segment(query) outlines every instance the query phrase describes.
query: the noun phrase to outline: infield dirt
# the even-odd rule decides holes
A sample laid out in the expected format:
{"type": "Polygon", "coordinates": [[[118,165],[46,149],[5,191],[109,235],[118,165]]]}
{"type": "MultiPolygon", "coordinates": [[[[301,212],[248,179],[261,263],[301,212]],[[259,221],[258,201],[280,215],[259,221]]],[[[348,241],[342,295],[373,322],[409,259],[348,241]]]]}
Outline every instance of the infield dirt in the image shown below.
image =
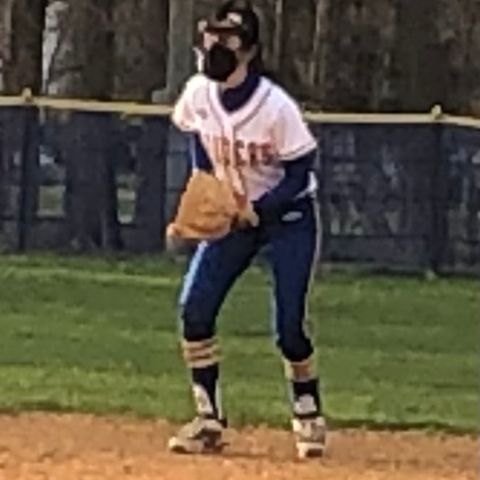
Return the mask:
{"type": "Polygon", "coordinates": [[[306,462],[295,461],[292,439],[288,432],[259,428],[228,432],[229,446],[221,456],[200,457],[174,456],[165,450],[166,441],[176,427],[162,421],[146,421],[127,418],[101,418],[85,415],[22,414],[17,416],[0,416],[0,480],[7,480],[155,480],[258,480],[262,479],[317,480],[477,480],[479,476],[479,440],[473,436],[459,436],[413,432],[398,433],[346,430],[331,432],[328,453],[324,459],[306,462]]]}

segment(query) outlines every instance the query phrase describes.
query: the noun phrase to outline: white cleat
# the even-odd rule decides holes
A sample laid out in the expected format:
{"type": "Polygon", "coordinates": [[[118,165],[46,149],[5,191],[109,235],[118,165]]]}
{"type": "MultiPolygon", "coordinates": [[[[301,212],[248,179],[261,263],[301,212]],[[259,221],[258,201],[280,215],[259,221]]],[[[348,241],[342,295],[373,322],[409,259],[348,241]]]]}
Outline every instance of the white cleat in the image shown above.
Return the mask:
{"type": "Polygon", "coordinates": [[[225,445],[222,438],[223,434],[224,426],[220,420],[200,417],[197,417],[182,427],[168,442],[168,449],[172,452],[180,454],[197,454],[220,453],[223,449],[225,445]]]}
{"type": "Polygon", "coordinates": [[[302,460],[310,458],[318,458],[324,455],[326,443],[326,425],[324,417],[315,417],[317,418],[306,419],[294,418],[292,421],[292,426],[295,437],[298,458],[302,460]]]}

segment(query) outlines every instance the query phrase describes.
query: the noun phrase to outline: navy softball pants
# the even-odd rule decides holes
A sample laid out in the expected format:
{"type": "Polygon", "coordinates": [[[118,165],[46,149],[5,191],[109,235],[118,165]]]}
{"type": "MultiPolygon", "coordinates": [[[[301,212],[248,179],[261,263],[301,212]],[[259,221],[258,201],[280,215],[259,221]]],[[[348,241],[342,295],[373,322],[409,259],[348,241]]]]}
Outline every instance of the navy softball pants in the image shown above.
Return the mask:
{"type": "Polygon", "coordinates": [[[236,280],[247,268],[252,260],[262,247],[266,247],[267,258],[273,274],[273,322],[276,342],[285,359],[294,362],[300,362],[310,357],[313,352],[312,343],[305,329],[305,322],[307,299],[312,273],[319,252],[320,226],[316,200],[309,198],[297,201],[281,218],[256,228],[235,231],[220,240],[200,243],[192,259],[184,283],[180,298],[180,308],[183,336],[186,341],[195,342],[206,340],[214,337],[216,329],[216,319],[225,297],[236,280]]]}

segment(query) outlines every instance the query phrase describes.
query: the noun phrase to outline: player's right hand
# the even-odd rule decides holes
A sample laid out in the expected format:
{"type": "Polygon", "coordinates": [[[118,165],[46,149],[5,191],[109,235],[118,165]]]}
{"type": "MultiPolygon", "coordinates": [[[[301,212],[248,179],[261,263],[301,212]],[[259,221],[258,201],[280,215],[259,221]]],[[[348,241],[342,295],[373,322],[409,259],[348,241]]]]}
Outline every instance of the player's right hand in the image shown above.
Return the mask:
{"type": "Polygon", "coordinates": [[[259,226],[260,220],[251,203],[247,203],[247,204],[238,214],[233,225],[237,228],[246,228],[251,227],[255,228],[259,226]]]}

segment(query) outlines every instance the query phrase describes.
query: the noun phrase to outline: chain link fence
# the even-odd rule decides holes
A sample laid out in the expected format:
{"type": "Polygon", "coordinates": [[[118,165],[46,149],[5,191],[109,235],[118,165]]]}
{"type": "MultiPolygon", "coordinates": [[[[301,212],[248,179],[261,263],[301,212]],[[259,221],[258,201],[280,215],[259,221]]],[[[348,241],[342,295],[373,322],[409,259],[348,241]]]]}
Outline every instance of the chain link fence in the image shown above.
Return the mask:
{"type": "MultiPolygon", "coordinates": [[[[157,252],[163,250],[163,230],[172,216],[189,170],[185,137],[170,124],[168,107],[149,105],[108,104],[48,99],[23,99],[19,97],[0,99],[0,250],[5,251],[31,251],[36,250],[157,252]]],[[[306,116],[319,142],[318,164],[319,192],[324,228],[323,261],[363,265],[376,268],[480,274],[480,121],[432,115],[356,115],[312,114],[306,116]]]]}

